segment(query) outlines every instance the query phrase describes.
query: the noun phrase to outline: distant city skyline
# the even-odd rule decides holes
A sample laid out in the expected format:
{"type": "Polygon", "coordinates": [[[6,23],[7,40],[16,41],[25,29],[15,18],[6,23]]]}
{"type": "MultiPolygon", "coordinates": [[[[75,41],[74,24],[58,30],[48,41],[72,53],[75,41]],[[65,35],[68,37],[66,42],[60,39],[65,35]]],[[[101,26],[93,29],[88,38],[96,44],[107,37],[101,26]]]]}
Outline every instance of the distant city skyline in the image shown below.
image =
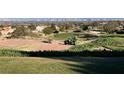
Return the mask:
{"type": "Polygon", "coordinates": [[[61,22],[66,21],[105,21],[118,20],[124,20],[124,18],[0,18],[0,21],[4,21],[2,22],[6,21],[4,22],[9,21],[16,21],[20,22],[27,21],[25,22],[32,21],[41,22],[44,21],[42,22],[51,21],[59,21],[59,22],[63,21],[61,22]]]}

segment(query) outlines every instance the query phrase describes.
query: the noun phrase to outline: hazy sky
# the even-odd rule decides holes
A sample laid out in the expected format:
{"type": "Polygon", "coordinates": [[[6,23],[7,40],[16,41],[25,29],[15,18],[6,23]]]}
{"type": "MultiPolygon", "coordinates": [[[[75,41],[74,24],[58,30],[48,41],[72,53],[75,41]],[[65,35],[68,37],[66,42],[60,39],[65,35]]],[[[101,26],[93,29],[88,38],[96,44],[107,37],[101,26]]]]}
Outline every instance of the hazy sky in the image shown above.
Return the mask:
{"type": "Polygon", "coordinates": [[[0,18],[0,21],[94,21],[107,20],[124,20],[124,18],[0,18]]]}

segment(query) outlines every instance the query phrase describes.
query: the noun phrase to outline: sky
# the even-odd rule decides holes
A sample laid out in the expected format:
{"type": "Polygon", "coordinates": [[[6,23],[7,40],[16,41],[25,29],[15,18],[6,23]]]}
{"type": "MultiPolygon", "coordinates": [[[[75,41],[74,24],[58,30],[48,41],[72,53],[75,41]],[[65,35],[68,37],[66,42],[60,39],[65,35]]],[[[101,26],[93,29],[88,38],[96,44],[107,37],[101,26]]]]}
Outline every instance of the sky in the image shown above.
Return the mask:
{"type": "Polygon", "coordinates": [[[0,21],[100,21],[113,20],[124,20],[124,18],[0,18],[0,21]]]}

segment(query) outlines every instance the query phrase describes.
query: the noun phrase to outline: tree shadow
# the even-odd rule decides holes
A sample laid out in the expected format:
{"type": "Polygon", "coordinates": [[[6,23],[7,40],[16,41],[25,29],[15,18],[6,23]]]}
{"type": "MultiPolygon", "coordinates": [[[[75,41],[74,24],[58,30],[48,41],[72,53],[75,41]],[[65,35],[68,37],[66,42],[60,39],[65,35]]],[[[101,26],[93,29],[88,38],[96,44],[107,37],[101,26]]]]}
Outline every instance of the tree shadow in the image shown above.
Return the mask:
{"type": "MultiPolygon", "coordinates": [[[[118,35],[113,36],[115,35],[113,35],[111,36],[106,36],[109,37],[117,37],[124,38],[123,34],[122,36],[120,35],[121,36],[118,35]]],[[[103,37],[104,37],[104,36],[103,35],[103,37]]]]}
{"type": "Polygon", "coordinates": [[[117,50],[113,51],[103,50],[99,51],[99,50],[90,51],[86,50],[87,51],[32,51],[24,52],[26,51],[22,52],[22,55],[25,54],[30,57],[67,57],[74,56],[75,58],[75,56],[90,57],[124,57],[124,51],[115,51],[117,50]]]}
{"type": "Polygon", "coordinates": [[[17,55],[17,57],[21,56],[26,57],[42,57],[54,59],[58,59],[66,61],[63,63],[68,66],[70,70],[71,70],[78,73],[93,74],[124,74],[124,51],[104,51],[106,50],[100,51],[82,51],[78,52],[70,51],[26,51],[28,52],[24,51],[19,51],[8,50],[4,51],[1,51],[0,56],[8,56],[13,57],[11,56],[16,57],[17,55]]]}
{"type": "Polygon", "coordinates": [[[124,51],[83,51],[79,52],[63,51],[45,51],[43,52],[32,52],[28,53],[32,55],[29,56],[39,57],[43,57],[55,59],[60,59],[65,61],[65,65],[69,66],[69,69],[73,71],[78,73],[91,74],[124,74],[124,51]]]}
{"type": "Polygon", "coordinates": [[[90,74],[124,74],[124,57],[117,58],[109,57],[61,57],[57,58],[53,58],[56,59],[60,59],[68,62],[64,63],[69,66],[71,70],[72,70],[79,73],[90,74]]]}

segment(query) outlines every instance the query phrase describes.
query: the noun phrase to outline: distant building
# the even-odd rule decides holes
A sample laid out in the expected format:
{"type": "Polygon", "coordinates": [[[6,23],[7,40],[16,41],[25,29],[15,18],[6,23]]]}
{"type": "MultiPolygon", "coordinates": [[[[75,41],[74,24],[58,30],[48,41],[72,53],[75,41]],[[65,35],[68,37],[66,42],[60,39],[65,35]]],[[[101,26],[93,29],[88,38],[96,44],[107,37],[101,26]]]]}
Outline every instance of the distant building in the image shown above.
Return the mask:
{"type": "Polygon", "coordinates": [[[58,31],[61,29],[56,25],[55,24],[55,29],[58,31]]]}
{"type": "Polygon", "coordinates": [[[37,26],[36,29],[36,31],[41,31],[47,27],[49,26],[37,26]]]}

